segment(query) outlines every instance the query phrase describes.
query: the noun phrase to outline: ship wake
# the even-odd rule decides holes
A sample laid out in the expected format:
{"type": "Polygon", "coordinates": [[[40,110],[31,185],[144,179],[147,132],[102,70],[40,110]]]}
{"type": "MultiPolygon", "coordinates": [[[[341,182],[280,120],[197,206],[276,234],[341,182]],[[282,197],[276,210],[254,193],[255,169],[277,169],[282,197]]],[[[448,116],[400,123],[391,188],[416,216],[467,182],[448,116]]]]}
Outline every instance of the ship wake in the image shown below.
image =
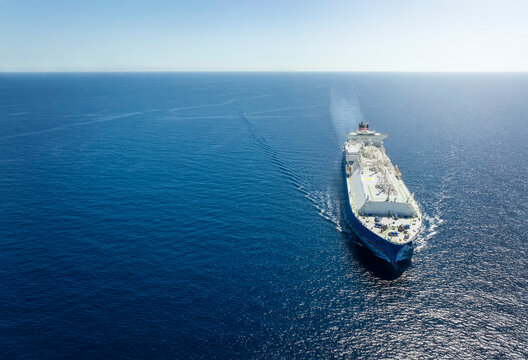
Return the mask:
{"type": "Polygon", "coordinates": [[[352,84],[336,82],[332,85],[331,94],[331,101],[330,108],[331,116],[336,134],[339,139],[342,139],[347,132],[357,127],[358,124],[364,120],[364,118],[356,92],[352,84]]]}
{"type": "Polygon", "coordinates": [[[307,191],[303,189],[300,189],[308,200],[309,200],[318,211],[320,216],[327,221],[334,225],[339,232],[343,232],[341,209],[340,203],[334,200],[339,197],[333,195],[334,191],[329,185],[327,191],[307,191]]]}
{"type": "Polygon", "coordinates": [[[444,222],[439,212],[438,212],[433,215],[430,215],[426,213],[423,214],[423,227],[422,231],[414,241],[415,245],[415,251],[419,252],[423,250],[427,247],[429,240],[435,236],[438,232],[437,228],[444,222]]]}
{"type": "Polygon", "coordinates": [[[240,106],[239,108],[239,115],[246,126],[250,135],[261,150],[269,156],[270,160],[279,172],[286,180],[290,184],[308,200],[322,218],[332,224],[338,231],[342,232],[343,228],[341,222],[341,204],[335,200],[340,198],[337,193],[337,186],[328,185],[328,182],[321,183],[319,187],[309,174],[312,172],[305,169],[292,169],[296,165],[303,166],[296,162],[293,163],[284,158],[283,154],[272,146],[269,140],[258,130],[254,120],[255,117],[260,118],[259,114],[250,113],[246,114],[240,106]],[[326,189],[322,186],[326,185],[326,189]]]}

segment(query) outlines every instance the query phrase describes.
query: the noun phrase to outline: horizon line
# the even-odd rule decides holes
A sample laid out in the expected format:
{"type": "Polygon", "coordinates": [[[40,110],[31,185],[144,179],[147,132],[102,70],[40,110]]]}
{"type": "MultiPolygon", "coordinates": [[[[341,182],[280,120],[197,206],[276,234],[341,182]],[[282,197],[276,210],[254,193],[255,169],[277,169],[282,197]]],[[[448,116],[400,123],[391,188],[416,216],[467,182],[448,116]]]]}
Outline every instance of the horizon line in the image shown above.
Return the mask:
{"type": "Polygon", "coordinates": [[[76,73],[163,73],[528,73],[528,70],[141,70],[136,70],[8,70],[6,71],[0,70],[0,74],[42,74],[55,73],[59,74],[76,73]]]}

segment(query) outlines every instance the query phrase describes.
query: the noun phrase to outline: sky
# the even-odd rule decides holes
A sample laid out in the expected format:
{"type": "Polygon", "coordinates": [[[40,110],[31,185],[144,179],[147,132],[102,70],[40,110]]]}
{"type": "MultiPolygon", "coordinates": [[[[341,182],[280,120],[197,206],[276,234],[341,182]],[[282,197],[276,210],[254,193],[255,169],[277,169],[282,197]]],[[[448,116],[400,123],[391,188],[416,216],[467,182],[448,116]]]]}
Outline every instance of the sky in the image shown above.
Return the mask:
{"type": "Polygon", "coordinates": [[[344,0],[259,0],[216,0],[152,0],[148,1],[126,0],[0,0],[0,72],[27,71],[413,71],[528,71],[528,0],[443,0],[370,0],[366,1],[344,0]]]}

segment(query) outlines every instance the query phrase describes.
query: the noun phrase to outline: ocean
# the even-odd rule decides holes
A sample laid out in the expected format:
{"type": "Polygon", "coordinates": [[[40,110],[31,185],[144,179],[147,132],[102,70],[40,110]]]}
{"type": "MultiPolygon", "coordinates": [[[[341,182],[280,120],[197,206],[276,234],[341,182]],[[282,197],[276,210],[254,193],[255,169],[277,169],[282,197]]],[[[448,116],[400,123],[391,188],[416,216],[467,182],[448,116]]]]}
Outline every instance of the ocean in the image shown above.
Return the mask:
{"type": "Polygon", "coordinates": [[[135,73],[5,74],[0,75],[0,351],[5,359],[117,358],[216,359],[284,359],[349,358],[353,359],[528,358],[528,257],[526,228],[528,216],[528,74],[312,73],[135,73]],[[384,148],[424,211],[425,225],[408,268],[396,275],[380,271],[375,260],[359,249],[346,220],[341,151],[346,132],[355,129],[361,119],[388,136],[384,148]]]}

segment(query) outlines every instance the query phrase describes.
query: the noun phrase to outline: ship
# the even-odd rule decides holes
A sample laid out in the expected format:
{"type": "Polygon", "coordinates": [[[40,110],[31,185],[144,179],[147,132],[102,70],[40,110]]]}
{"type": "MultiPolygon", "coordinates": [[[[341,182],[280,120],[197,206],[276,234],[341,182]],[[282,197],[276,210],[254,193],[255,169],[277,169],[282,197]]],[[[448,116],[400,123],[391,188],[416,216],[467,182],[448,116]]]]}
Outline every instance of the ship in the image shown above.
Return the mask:
{"type": "Polygon", "coordinates": [[[382,142],[388,135],[371,130],[367,122],[359,122],[358,130],[347,134],[347,139],[343,147],[343,159],[347,198],[346,207],[350,226],[362,245],[366,246],[375,256],[387,262],[394,269],[398,269],[402,263],[411,259],[414,249],[414,243],[422,229],[422,215],[419,205],[402,180],[402,175],[398,167],[393,165],[386,153],[382,142]]]}

